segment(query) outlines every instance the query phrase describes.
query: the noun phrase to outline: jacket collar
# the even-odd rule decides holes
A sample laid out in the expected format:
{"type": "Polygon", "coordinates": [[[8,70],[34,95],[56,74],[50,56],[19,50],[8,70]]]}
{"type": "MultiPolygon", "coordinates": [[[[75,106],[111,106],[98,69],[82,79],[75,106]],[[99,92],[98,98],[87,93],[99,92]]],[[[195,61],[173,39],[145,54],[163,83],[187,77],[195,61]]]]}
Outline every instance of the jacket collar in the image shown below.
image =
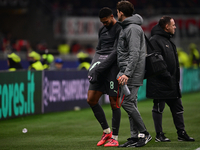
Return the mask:
{"type": "Polygon", "coordinates": [[[165,37],[169,39],[173,37],[173,34],[171,34],[163,30],[160,26],[160,25],[157,24],[156,27],[155,25],[151,31],[151,36],[155,35],[159,35],[165,37]]]}

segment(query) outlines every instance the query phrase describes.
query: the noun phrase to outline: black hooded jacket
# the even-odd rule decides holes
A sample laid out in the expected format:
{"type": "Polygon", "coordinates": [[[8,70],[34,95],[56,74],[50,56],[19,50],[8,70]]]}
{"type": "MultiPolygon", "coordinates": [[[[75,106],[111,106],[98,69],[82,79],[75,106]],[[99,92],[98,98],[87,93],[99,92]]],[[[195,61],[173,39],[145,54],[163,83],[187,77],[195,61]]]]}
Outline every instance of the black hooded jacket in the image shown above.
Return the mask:
{"type": "Polygon", "coordinates": [[[155,26],[154,26],[151,32],[151,36],[150,41],[156,51],[162,55],[167,65],[167,71],[161,74],[151,78],[147,79],[147,83],[146,94],[147,98],[158,99],[171,99],[180,98],[181,96],[180,88],[179,84],[180,78],[180,70],[179,66],[178,57],[175,44],[169,39],[173,36],[171,34],[166,32],[158,25],[157,25],[155,26]]]}

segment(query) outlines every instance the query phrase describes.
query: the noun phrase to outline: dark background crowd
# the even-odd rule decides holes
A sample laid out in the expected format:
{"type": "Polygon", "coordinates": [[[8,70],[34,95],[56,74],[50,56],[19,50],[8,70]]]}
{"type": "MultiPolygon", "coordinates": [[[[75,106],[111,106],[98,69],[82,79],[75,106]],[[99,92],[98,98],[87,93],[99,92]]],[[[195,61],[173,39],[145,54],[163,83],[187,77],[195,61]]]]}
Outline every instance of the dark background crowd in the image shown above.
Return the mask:
{"type": "MultiPolygon", "coordinates": [[[[81,51],[83,51],[89,54],[94,54],[95,46],[91,44],[83,44],[79,41],[72,41],[68,43],[67,39],[55,38],[53,26],[56,19],[66,17],[86,17],[90,16],[94,17],[98,17],[99,9],[106,6],[111,8],[116,16],[116,3],[120,0],[114,0],[110,1],[106,0],[0,0],[0,21],[1,19],[0,28],[0,59],[6,59],[6,54],[12,52],[17,52],[20,56],[20,53],[25,53],[25,55],[34,50],[41,54],[46,53],[46,51],[50,52],[54,55],[76,54],[81,51]],[[63,48],[65,52],[63,54],[63,48]]],[[[177,15],[198,15],[200,12],[200,0],[186,0],[182,1],[178,0],[129,0],[135,7],[135,12],[146,18],[158,15],[170,14],[177,15]]],[[[22,55],[22,59],[27,58],[22,55]]]]}
{"type": "MultiPolygon", "coordinates": [[[[198,0],[183,0],[185,1],[172,0],[129,0],[135,7],[136,5],[136,11],[140,13],[141,15],[146,17],[157,14],[162,14],[166,13],[175,14],[191,14],[191,10],[193,14],[195,14],[199,13],[198,7],[200,3],[198,0]]],[[[120,0],[114,0],[110,1],[104,0],[83,0],[79,1],[75,0],[67,0],[69,1],[61,0],[50,0],[52,1],[48,1],[48,5],[51,10],[53,10],[55,16],[59,15],[86,16],[95,16],[97,15],[100,8],[105,7],[105,5],[111,8],[116,12],[115,7],[116,9],[116,3],[120,0]]]]}

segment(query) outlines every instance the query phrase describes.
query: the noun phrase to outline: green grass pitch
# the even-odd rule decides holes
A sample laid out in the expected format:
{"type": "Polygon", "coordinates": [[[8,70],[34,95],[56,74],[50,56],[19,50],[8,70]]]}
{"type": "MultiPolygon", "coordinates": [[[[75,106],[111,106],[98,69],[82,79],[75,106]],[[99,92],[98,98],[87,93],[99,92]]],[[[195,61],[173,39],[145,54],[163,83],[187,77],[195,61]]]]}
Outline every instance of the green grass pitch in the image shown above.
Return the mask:
{"type": "MultiPolygon", "coordinates": [[[[135,148],[124,148],[96,146],[97,143],[100,139],[102,134],[102,130],[96,119],[95,119],[91,109],[83,109],[79,111],[71,111],[30,116],[7,120],[0,121],[0,150],[71,150],[97,150],[104,149],[109,150],[118,149],[116,150],[125,149],[133,149],[135,148]],[[28,128],[28,133],[22,133],[22,128],[28,128]]],[[[163,129],[167,137],[172,141],[165,143],[155,143],[155,132],[151,112],[153,103],[152,100],[148,100],[142,101],[138,103],[138,107],[147,128],[153,138],[146,146],[135,149],[149,150],[195,150],[200,147],[200,92],[194,92],[196,93],[184,94],[182,99],[184,108],[184,117],[186,129],[187,133],[191,136],[197,141],[193,142],[178,142],[177,137],[176,130],[174,126],[171,114],[167,105],[166,106],[163,116],[163,129]]],[[[130,137],[129,126],[128,118],[126,113],[121,107],[122,115],[120,128],[119,135],[119,144],[125,143],[126,139],[130,137]]],[[[111,109],[109,105],[104,105],[103,108],[105,112],[109,125],[111,126],[111,120],[112,116],[111,109]]]]}

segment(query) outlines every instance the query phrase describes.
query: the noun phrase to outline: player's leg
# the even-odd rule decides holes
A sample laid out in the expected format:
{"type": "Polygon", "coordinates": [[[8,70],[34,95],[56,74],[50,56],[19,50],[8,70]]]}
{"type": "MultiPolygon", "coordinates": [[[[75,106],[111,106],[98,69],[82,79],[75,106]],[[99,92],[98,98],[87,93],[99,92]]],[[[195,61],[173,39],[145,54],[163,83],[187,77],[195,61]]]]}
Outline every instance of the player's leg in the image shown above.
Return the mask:
{"type": "MultiPolygon", "coordinates": [[[[102,77],[98,79],[98,83],[90,84],[88,92],[88,97],[87,101],[90,106],[91,107],[94,114],[96,118],[100,124],[103,130],[103,134],[101,139],[97,144],[97,146],[103,145],[107,140],[111,138],[112,134],[111,130],[108,125],[105,114],[102,108],[99,104],[98,102],[100,97],[101,97],[104,92],[105,94],[105,89],[104,84],[105,80],[103,75],[102,77]]],[[[89,71],[92,69],[94,69],[97,65],[99,63],[103,60],[99,58],[102,56],[96,53],[93,58],[92,63],[91,63],[89,71]]]]}
{"type": "Polygon", "coordinates": [[[140,147],[143,146],[149,142],[152,138],[150,134],[147,131],[141,116],[136,105],[135,104],[137,101],[137,93],[139,89],[139,86],[133,86],[129,87],[131,94],[127,96],[126,95],[122,104],[123,109],[127,112],[129,116],[133,119],[134,123],[133,125],[137,127],[136,128],[140,134],[138,135],[139,139],[136,145],[136,147],[140,147]]]}
{"type": "Polygon", "coordinates": [[[174,100],[170,100],[166,101],[167,105],[169,106],[172,114],[174,123],[177,130],[177,131],[181,130],[185,130],[185,128],[183,116],[183,107],[180,99],[172,99],[174,100]]]}
{"type": "Polygon", "coordinates": [[[119,107],[118,109],[116,105],[117,97],[109,97],[110,101],[110,103],[112,110],[112,123],[113,137],[114,139],[118,140],[118,135],[120,124],[121,115],[121,111],[119,107]]]}
{"type": "Polygon", "coordinates": [[[113,133],[112,137],[107,144],[103,145],[106,146],[118,146],[118,135],[120,123],[121,116],[121,112],[120,108],[117,108],[116,103],[117,99],[118,81],[117,82],[116,77],[119,71],[118,68],[117,63],[111,67],[108,72],[106,76],[106,81],[105,86],[106,92],[109,96],[110,103],[112,110],[112,129],[113,133]]]}
{"type": "Polygon", "coordinates": [[[94,105],[98,104],[99,100],[103,93],[101,91],[91,90],[89,88],[87,95],[88,95],[87,102],[91,107],[96,106],[94,105]]]}
{"type": "Polygon", "coordinates": [[[183,115],[184,110],[183,109],[182,102],[180,98],[176,99],[175,99],[167,101],[166,102],[170,108],[170,109],[172,113],[174,123],[177,130],[178,138],[179,141],[196,141],[193,138],[188,136],[185,130],[184,120],[183,115]]]}
{"type": "Polygon", "coordinates": [[[153,101],[154,105],[153,106],[152,115],[154,123],[156,133],[163,132],[162,125],[162,114],[165,107],[165,101],[163,100],[154,99],[153,101]]]}
{"type": "Polygon", "coordinates": [[[138,141],[138,133],[139,135],[138,131],[137,126],[133,125],[135,124],[133,118],[129,115],[127,116],[129,117],[130,129],[131,137],[126,140],[128,141],[123,144],[119,145],[119,147],[135,147],[138,141]]]}
{"type": "Polygon", "coordinates": [[[105,114],[102,108],[99,104],[99,102],[98,104],[99,99],[103,93],[99,91],[89,90],[88,93],[88,97],[87,101],[91,108],[94,114],[94,115],[98,121],[101,126],[103,130],[103,135],[101,139],[97,144],[97,146],[103,145],[107,140],[111,138],[112,134],[111,130],[108,125],[105,114]]]}
{"type": "Polygon", "coordinates": [[[153,121],[154,121],[154,125],[156,133],[156,136],[155,141],[158,142],[170,142],[170,140],[166,137],[165,136],[163,132],[162,125],[162,114],[164,110],[165,106],[165,100],[162,100],[154,99],[153,103],[154,102],[152,113],[153,121]]]}
{"type": "MultiPolygon", "coordinates": [[[[139,135],[137,127],[135,124],[137,123],[135,123],[133,118],[129,115],[127,116],[129,117],[130,129],[131,137],[126,140],[128,141],[118,147],[135,147],[138,141],[138,133],[139,135]]],[[[137,101],[133,101],[133,103],[135,106],[136,108],[137,106],[137,101]]]]}
{"type": "Polygon", "coordinates": [[[139,88],[140,87],[132,87],[130,88],[129,86],[129,88],[131,92],[131,94],[127,96],[124,97],[124,100],[122,104],[123,109],[131,116],[136,124],[134,125],[136,125],[139,132],[143,132],[146,131],[146,128],[144,124],[140,114],[138,110],[137,106],[135,106],[135,102],[137,101],[137,92],[139,88]]]}
{"type": "Polygon", "coordinates": [[[109,97],[110,101],[110,103],[112,110],[112,128],[113,134],[112,132],[112,137],[107,144],[103,145],[106,147],[112,146],[116,146],[120,145],[118,143],[118,135],[120,124],[121,115],[121,111],[120,108],[117,108],[116,103],[117,97],[109,97]]]}

